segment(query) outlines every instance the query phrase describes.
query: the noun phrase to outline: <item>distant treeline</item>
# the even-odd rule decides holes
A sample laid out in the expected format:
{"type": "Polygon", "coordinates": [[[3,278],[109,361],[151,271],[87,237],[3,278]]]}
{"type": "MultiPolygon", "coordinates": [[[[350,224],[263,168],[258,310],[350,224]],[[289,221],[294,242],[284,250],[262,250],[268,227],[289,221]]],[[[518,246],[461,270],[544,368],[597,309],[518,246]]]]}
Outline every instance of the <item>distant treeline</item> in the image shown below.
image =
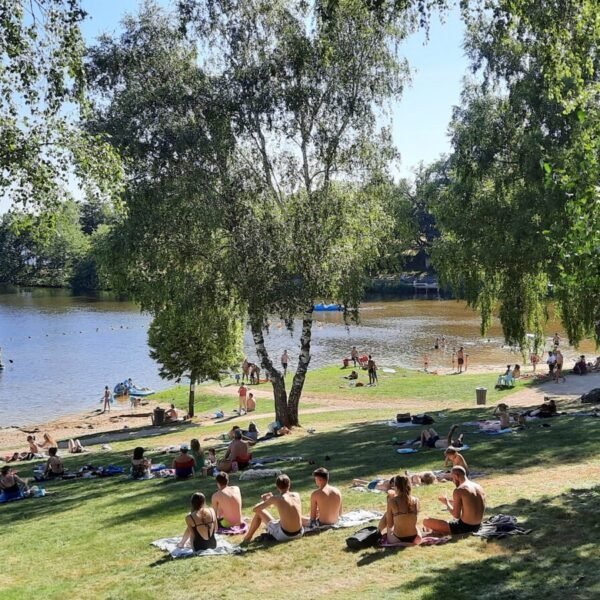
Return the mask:
{"type": "Polygon", "coordinates": [[[102,275],[100,253],[116,214],[108,205],[97,202],[78,203],[72,200],[66,200],[56,207],[34,214],[12,210],[0,217],[0,283],[32,286],[69,287],[76,291],[108,289],[107,279],[102,275]]]}

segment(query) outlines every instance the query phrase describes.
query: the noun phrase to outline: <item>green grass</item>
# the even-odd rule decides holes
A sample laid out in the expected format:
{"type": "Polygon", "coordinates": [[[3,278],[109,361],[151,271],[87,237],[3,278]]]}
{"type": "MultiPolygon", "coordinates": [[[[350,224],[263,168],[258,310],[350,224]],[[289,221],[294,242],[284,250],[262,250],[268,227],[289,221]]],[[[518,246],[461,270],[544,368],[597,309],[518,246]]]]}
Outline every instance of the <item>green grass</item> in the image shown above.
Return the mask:
{"type": "MultiPolygon", "coordinates": [[[[531,380],[518,380],[515,387],[509,390],[499,391],[495,389],[497,374],[475,374],[437,375],[397,368],[396,373],[390,374],[379,371],[379,382],[377,386],[369,387],[349,387],[343,376],[348,375],[352,369],[342,369],[335,367],[328,367],[308,372],[304,392],[312,394],[338,396],[354,400],[409,399],[439,401],[449,401],[475,399],[475,387],[487,387],[488,403],[493,404],[530,384],[531,380]]],[[[365,371],[360,370],[359,380],[367,385],[369,379],[365,371]]]]}
{"type": "MultiPolygon", "coordinates": [[[[348,530],[332,531],[280,546],[252,545],[247,553],[237,557],[170,561],[148,544],[154,539],[181,534],[191,492],[201,490],[210,495],[215,490],[213,479],[131,481],[123,477],[48,483],[49,496],[0,506],[1,598],[108,598],[115,599],[277,597],[306,598],[454,598],[594,598],[600,595],[598,523],[600,460],[600,419],[563,416],[552,421],[549,429],[533,423],[526,431],[500,436],[485,436],[471,427],[463,427],[471,449],[464,453],[473,469],[487,473],[482,482],[488,494],[488,513],[515,513],[533,532],[528,536],[486,542],[470,536],[442,546],[395,551],[371,549],[352,554],[344,549],[348,530]]],[[[444,435],[450,425],[489,416],[489,408],[473,406],[473,387],[495,381],[495,376],[432,376],[402,373],[374,388],[362,388],[371,404],[343,411],[308,412],[301,417],[304,427],[316,427],[314,436],[301,429],[277,441],[256,446],[255,455],[302,455],[303,461],[282,465],[302,497],[305,512],[313,485],[311,460],[330,469],[333,483],[343,489],[345,510],[361,507],[384,510],[384,497],[347,489],[352,479],[442,467],[442,451],[424,449],[413,455],[398,455],[391,443],[392,437],[408,439],[418,435],[419,428],[394,429],[377,422],[393,416],[388,399],[420,398],[437,419],[434,426],[444,435]]],[[[171,460],[156,448],[194,437],[213,437],[244,418],[224,424],[204,425],[173,434],[141,441],[156,462],[171,460]]],[[[67,466],[75,468],[86,462],[127,465],[135,441],[114,443],[110,452],[66,458],[67,466]]],[[[451,489],[451,484],[417,488],[424,516],[446,516],[436,496],[451,489]]],[[[326,399],[331,377],[340,370],[328,369],[310,374],[311,397],[326,399]]],[[[241,482],[246,514],[272,482],[241,482]]],[[[222,406],[224,397],[203,394],[200,413],[222,406]]],[[[253,418],[262,429],[269,421],[271,407],[265,402],[253,418]]],[[[185,389],[168,393],[188,402],[185,389]]],[[[26,476],[31,465],[23,464],[19,469],[26,476]]]]}

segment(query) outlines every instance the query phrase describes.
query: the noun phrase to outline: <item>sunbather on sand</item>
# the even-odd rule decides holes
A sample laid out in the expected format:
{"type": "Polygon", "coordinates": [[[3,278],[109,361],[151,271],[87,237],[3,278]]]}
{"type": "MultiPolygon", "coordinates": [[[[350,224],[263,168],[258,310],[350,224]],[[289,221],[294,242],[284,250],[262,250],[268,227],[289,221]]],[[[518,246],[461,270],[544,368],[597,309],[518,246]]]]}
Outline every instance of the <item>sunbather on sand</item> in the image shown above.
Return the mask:
{"type": "Polygon", "coordinates": [[[283,474],[278,476],[275,483],[279,493],[275,495],[270,492],[261,495],[262,501],[253,508],[254,516],[249,529],[242,543],[249,543],[261,524],[265,525],[268,534],[278,541],[287,541],[302,537],[303,533],[301,501],[299,494],[291,491],[291,481],[287,475],[283,474]],[[278,509],[280,519],[276,520],[267,510],[271,505],[278,509]]]}
{"type": "Polygon", "coordinates": [[[329,473],[327,469],[320,467],[313,472],[314,481],[318,489],[311,494],[311,502],[310,517],[303,517],[303,526],[333,525],[337,522],[342,513],[342,495],[339,489],[329,484],[329,473]]]}
{"type": "Polygon", "coordinates": [[[211,503],[216,513],[219,526],[224,528],[228,528],[242,524],[243,520],[242,513],[242,498],[239,486],[230,486],[228,473],[220,472],[215,478],[218,490],[212,496],[211,503]]]}

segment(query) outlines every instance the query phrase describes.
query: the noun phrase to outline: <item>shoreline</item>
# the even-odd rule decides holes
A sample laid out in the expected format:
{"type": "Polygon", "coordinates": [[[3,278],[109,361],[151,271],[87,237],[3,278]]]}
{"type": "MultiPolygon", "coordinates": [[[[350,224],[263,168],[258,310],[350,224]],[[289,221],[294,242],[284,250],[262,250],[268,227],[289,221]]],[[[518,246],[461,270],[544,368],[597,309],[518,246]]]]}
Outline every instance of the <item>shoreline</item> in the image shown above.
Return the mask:
{"type": "MultiPolygon", "coordinates": [[[[152,426],[150,415],[156,406],[165,405],[166,401],[163,397],[158,401],[148,397],[143,400],[144,404],[136,408],[131,407],[128,400],[115,400],[111,412],[103,413],[100,408],[71,413],[39,422],[0,427],[0,451],[4,454],[11,450],[26,450],[26,435],[34,434],[40,437],[44,432],[48,432],[59,441],[78,438],[94,433],[98,434],[119,432],[125,429],[133,429],[152,426]]],[[[567,379],[567,383],[559,384],[548,383],[535,387],[524,388],[515,394],[510,403],[534,404],[541,402],[545,395],[578,396],[596,387],[600,387],[600,373],[591,373],[582,377],[571,375],[567,379]]],[[[211,392],[233,397],[237,397],[237,384],[221,387],[213,382],[205,386],[211,392]]],[[[492,365],[478,365],[478,368],[471,368],[466,371],[467,375],[500,373],[501,369],[492,365]]],[[[451,368],[429,372],[434,376],[449,376],[454,374],[451,368]]],[[[254,391],[261,397],[271,397],[271,386],[254,391]]],[[[195,425],[207,420],[206,416],[196,415],[192,421],[195,425]]],[[[531,375],[532,371],[531,367],[522,370],[524,375],[531,375]]],[[[163,391],[168,393],[179,386],[174,386],[163,391]]],[[[546,372],[545,364],[537,372],[546,372]]],[[[412,371],[424,372],[422,369],[408,369],[412,371]]]]}

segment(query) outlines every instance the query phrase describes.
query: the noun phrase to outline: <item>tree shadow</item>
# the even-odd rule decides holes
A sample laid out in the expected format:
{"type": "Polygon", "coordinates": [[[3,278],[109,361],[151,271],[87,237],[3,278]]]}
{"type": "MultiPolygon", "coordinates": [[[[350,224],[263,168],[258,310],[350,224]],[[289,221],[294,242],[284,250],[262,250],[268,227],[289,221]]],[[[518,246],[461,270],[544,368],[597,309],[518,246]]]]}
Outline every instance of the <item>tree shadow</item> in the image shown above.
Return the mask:
{"type": "Polygon", "coordinates": [[[598,536],[597,513],[600,502],[600,486],[590,489],[573,489],[563,494],[534,501],[522,498],[512,504],[499,506],[489,512],[515,515],[532,533],[525,536],[512,536],[499,540],[489,540],[481,543],[501,546],[504,552],[481,561],[474,561],[435,569],[428,575],[394,588],[394,592],[418,592],[420,597],[427,599],[446,597],[461,598],[483,597],[492,599],[499,598],[597,598],[600,592],[600,573],[597,568],[600,557],[597,541],[598,536]]]}

